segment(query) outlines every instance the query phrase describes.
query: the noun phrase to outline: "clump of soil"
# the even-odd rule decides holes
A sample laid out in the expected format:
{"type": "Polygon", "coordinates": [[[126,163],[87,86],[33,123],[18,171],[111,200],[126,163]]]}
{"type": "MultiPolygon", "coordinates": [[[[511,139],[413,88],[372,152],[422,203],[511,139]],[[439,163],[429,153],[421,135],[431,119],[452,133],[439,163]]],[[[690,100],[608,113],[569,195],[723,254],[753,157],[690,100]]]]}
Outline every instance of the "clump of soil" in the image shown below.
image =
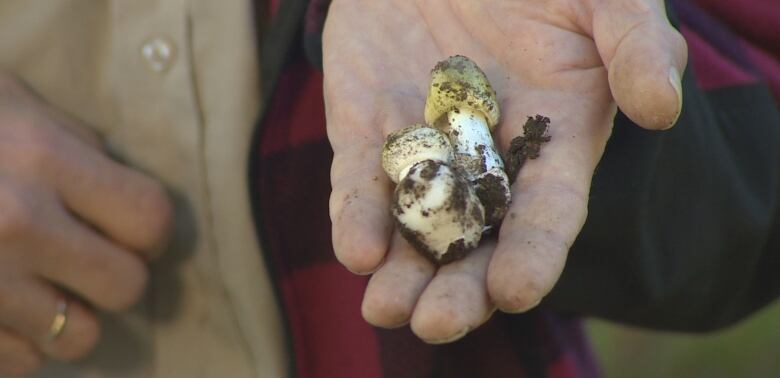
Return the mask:
{"type": "Polygon", "coordinates": [[[514,182],[520,169],[528,159],[534,159],[539,157],[541,146],[545,143],[549,142],[551,138],[547,133],[548,128],[550,121],[548,117],[537,115],[534,117],[529,117],[523,127],[524,131],[524,135],[516,137],[511,141],[510,146],[504,158],[506,172],[510,180],[510,183],[514,182]]]}
{"type": "Polygon", "coordinates": [[[507,199],[505,195],[505,188],[502,179],[492,174],[488,174],[474,182],[475,186],[475,193],[484,207],[485,213],[485,224],[488,226],[499,226],[508,209],[507,199]]]}

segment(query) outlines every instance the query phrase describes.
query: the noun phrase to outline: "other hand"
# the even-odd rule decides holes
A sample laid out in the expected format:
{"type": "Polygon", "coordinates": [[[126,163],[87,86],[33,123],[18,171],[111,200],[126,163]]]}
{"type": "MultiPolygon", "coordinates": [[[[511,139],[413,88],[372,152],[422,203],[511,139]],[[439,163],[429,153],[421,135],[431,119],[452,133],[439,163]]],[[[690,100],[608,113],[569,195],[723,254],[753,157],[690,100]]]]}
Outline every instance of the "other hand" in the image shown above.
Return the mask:
{"type": "Polygon", "coordinates": [[[85,127],[37,98],[15,78],[2,74],[0,78],[0,374],[25,375],[36,371],[46,359],[72,360],[86,355],[98,341],[100,328],[94,309],[120,311],[134,304],[143,293],[148,274],[146,262],[161,251],[172,220],[172,208],[163,188],[158,182],[109,158],[102,149],[99,140],[85,127]],[[60,334],[52,337],[52,323],[62,300],[67,301],[66,322],[60,334]]]}

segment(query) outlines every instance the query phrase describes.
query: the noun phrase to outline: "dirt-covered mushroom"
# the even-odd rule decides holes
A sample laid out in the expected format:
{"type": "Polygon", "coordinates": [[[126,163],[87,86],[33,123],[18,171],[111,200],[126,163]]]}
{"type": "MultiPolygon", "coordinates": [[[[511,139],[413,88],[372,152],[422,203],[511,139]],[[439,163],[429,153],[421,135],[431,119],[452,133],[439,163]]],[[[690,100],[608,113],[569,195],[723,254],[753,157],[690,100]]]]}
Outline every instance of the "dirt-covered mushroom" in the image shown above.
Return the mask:
{"type": "Polygon", "coordinates": [[[478,245],[484,226],[484,209],[469,181],[462,176],[459,170],[454,170],[449,166],[452,162],[453,154],[448,137],[440,130],[420,125],[414,125],[398,131],[390,135],[384,145],[382,155],[382,165],[389,177],[398,184],[395,190],[392,212],[399,231],[415,248],[433,261],[442,264],[464,256],[469,251],[478,245]]]}
{"type": "Polygon", "coordinates": [[[434,125],[447,133],[454,150],[455,164],[464,170],[468,180],[474,184],[476,193],[485,208],[486,225],[497,226],[506,214],[511,196],[508,180],[500,154],[496,151],[491,132],[499,121],[500,113],[496,94],[484,73],[473,61],[463,56],[453,56],[437,64],[432,71],[432,78],[425,108],[425,120],[430,125],[434,125]]]}
{"type": "Polygon", "coordinates": [[[484,209],[468,181],[442,161],[425,160],[414,165],[396,188],[392,210],[399,231],[415,248],[437,263],[443,264],[460,258],[478,245],[484,226],[484,209]]]}

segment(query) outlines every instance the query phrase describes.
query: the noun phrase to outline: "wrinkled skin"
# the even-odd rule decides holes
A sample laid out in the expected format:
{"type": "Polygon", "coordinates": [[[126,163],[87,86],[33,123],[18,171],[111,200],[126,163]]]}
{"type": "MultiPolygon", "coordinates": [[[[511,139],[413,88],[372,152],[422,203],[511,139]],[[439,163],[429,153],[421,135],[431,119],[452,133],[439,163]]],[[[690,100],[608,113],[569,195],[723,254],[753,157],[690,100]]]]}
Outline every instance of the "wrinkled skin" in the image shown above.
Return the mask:
{"type": "Polygon", "coordinates": [[[550,291],[561,274],[568,251],[585,221],[591,177],[608,140],[617,106],[641,127],[661,130],[672,126],[680,112],[679,78],[669,72],[673,68],[682,73],[687,59],[685,41],[668,23],[661,0],[580,1],[576,0],[525,1],[419,0],[333,0],[324,32],[325,97],[328,134],[335,153],[331,173],[333,188],[330,204],[334,250],[341,263],[357,274],[373,274],[364,297],[362,310],[365,320],[382,328],[409,325],[420,338],[433,344],[456,340],[489,319],[493,311],[520,312],[533,307],[550,291]],[[415,251],[394,231],[389,210],[393,185],[381,169],[380,149],[388,133],[422,120],[430,71],[437,62],[455,53],[468,56],[480,65],[497,91],[502,109],[502,121],[494,135],[501,152],[506,150],[512,138],[521,134],[525,117],[540,114],[550,117],[550,142],[544,146],[540,157],[525,164],[513,186],[513,202],[496,240],[487,240],[465,259],[437,269],[415,251]],[[345,201],[346,193],[359,193],[349,201],[345,201]]]}

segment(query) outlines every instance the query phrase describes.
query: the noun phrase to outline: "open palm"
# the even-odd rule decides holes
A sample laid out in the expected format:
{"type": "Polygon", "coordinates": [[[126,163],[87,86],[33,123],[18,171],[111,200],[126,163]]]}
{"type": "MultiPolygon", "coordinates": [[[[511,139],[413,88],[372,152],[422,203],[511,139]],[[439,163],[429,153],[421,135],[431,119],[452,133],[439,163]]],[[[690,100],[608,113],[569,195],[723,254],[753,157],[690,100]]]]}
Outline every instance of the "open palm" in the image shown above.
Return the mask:
{"type": "Polygon", "coordinates": [[[373,273],[364,298],[363,315],[370,323],[385,327],[401,326],[410,321],[414,332],[429,343],[455,340],[488,319],[496,307],[509,313],[531,309],[554,286],[563,268],[570,247],[585,221],[591,178],[610,134],[617,104],[634,121],[646,128],[663,129],[672,126],[680,110],[679,77],[687,59],[684,41],[666,20],[663,4],[658,0],[549,0],[496,0],[488,1],[460,0],[333,0],[324,33],[325,96],[328,133],[335,154],[331,174],[333,189],[330,202],[334,248],[340,261],[354,273],[373,273]],[[456,54],[468,56],[482,67],[499,96],[503,120],[494,133],[499,151],[506,151],[511,139],[521,134],[526,117],[539,114],[549,117],[551,141],[543,147],[541,157],[525,164],[512,188],[513,201],[496,240],[487,240],[467,258],[437,269],[394,232],[390,209],[393,185],[381,169],[380,150],[388,133],[421,121],[432,67],[439,61],[456,54]]]}

